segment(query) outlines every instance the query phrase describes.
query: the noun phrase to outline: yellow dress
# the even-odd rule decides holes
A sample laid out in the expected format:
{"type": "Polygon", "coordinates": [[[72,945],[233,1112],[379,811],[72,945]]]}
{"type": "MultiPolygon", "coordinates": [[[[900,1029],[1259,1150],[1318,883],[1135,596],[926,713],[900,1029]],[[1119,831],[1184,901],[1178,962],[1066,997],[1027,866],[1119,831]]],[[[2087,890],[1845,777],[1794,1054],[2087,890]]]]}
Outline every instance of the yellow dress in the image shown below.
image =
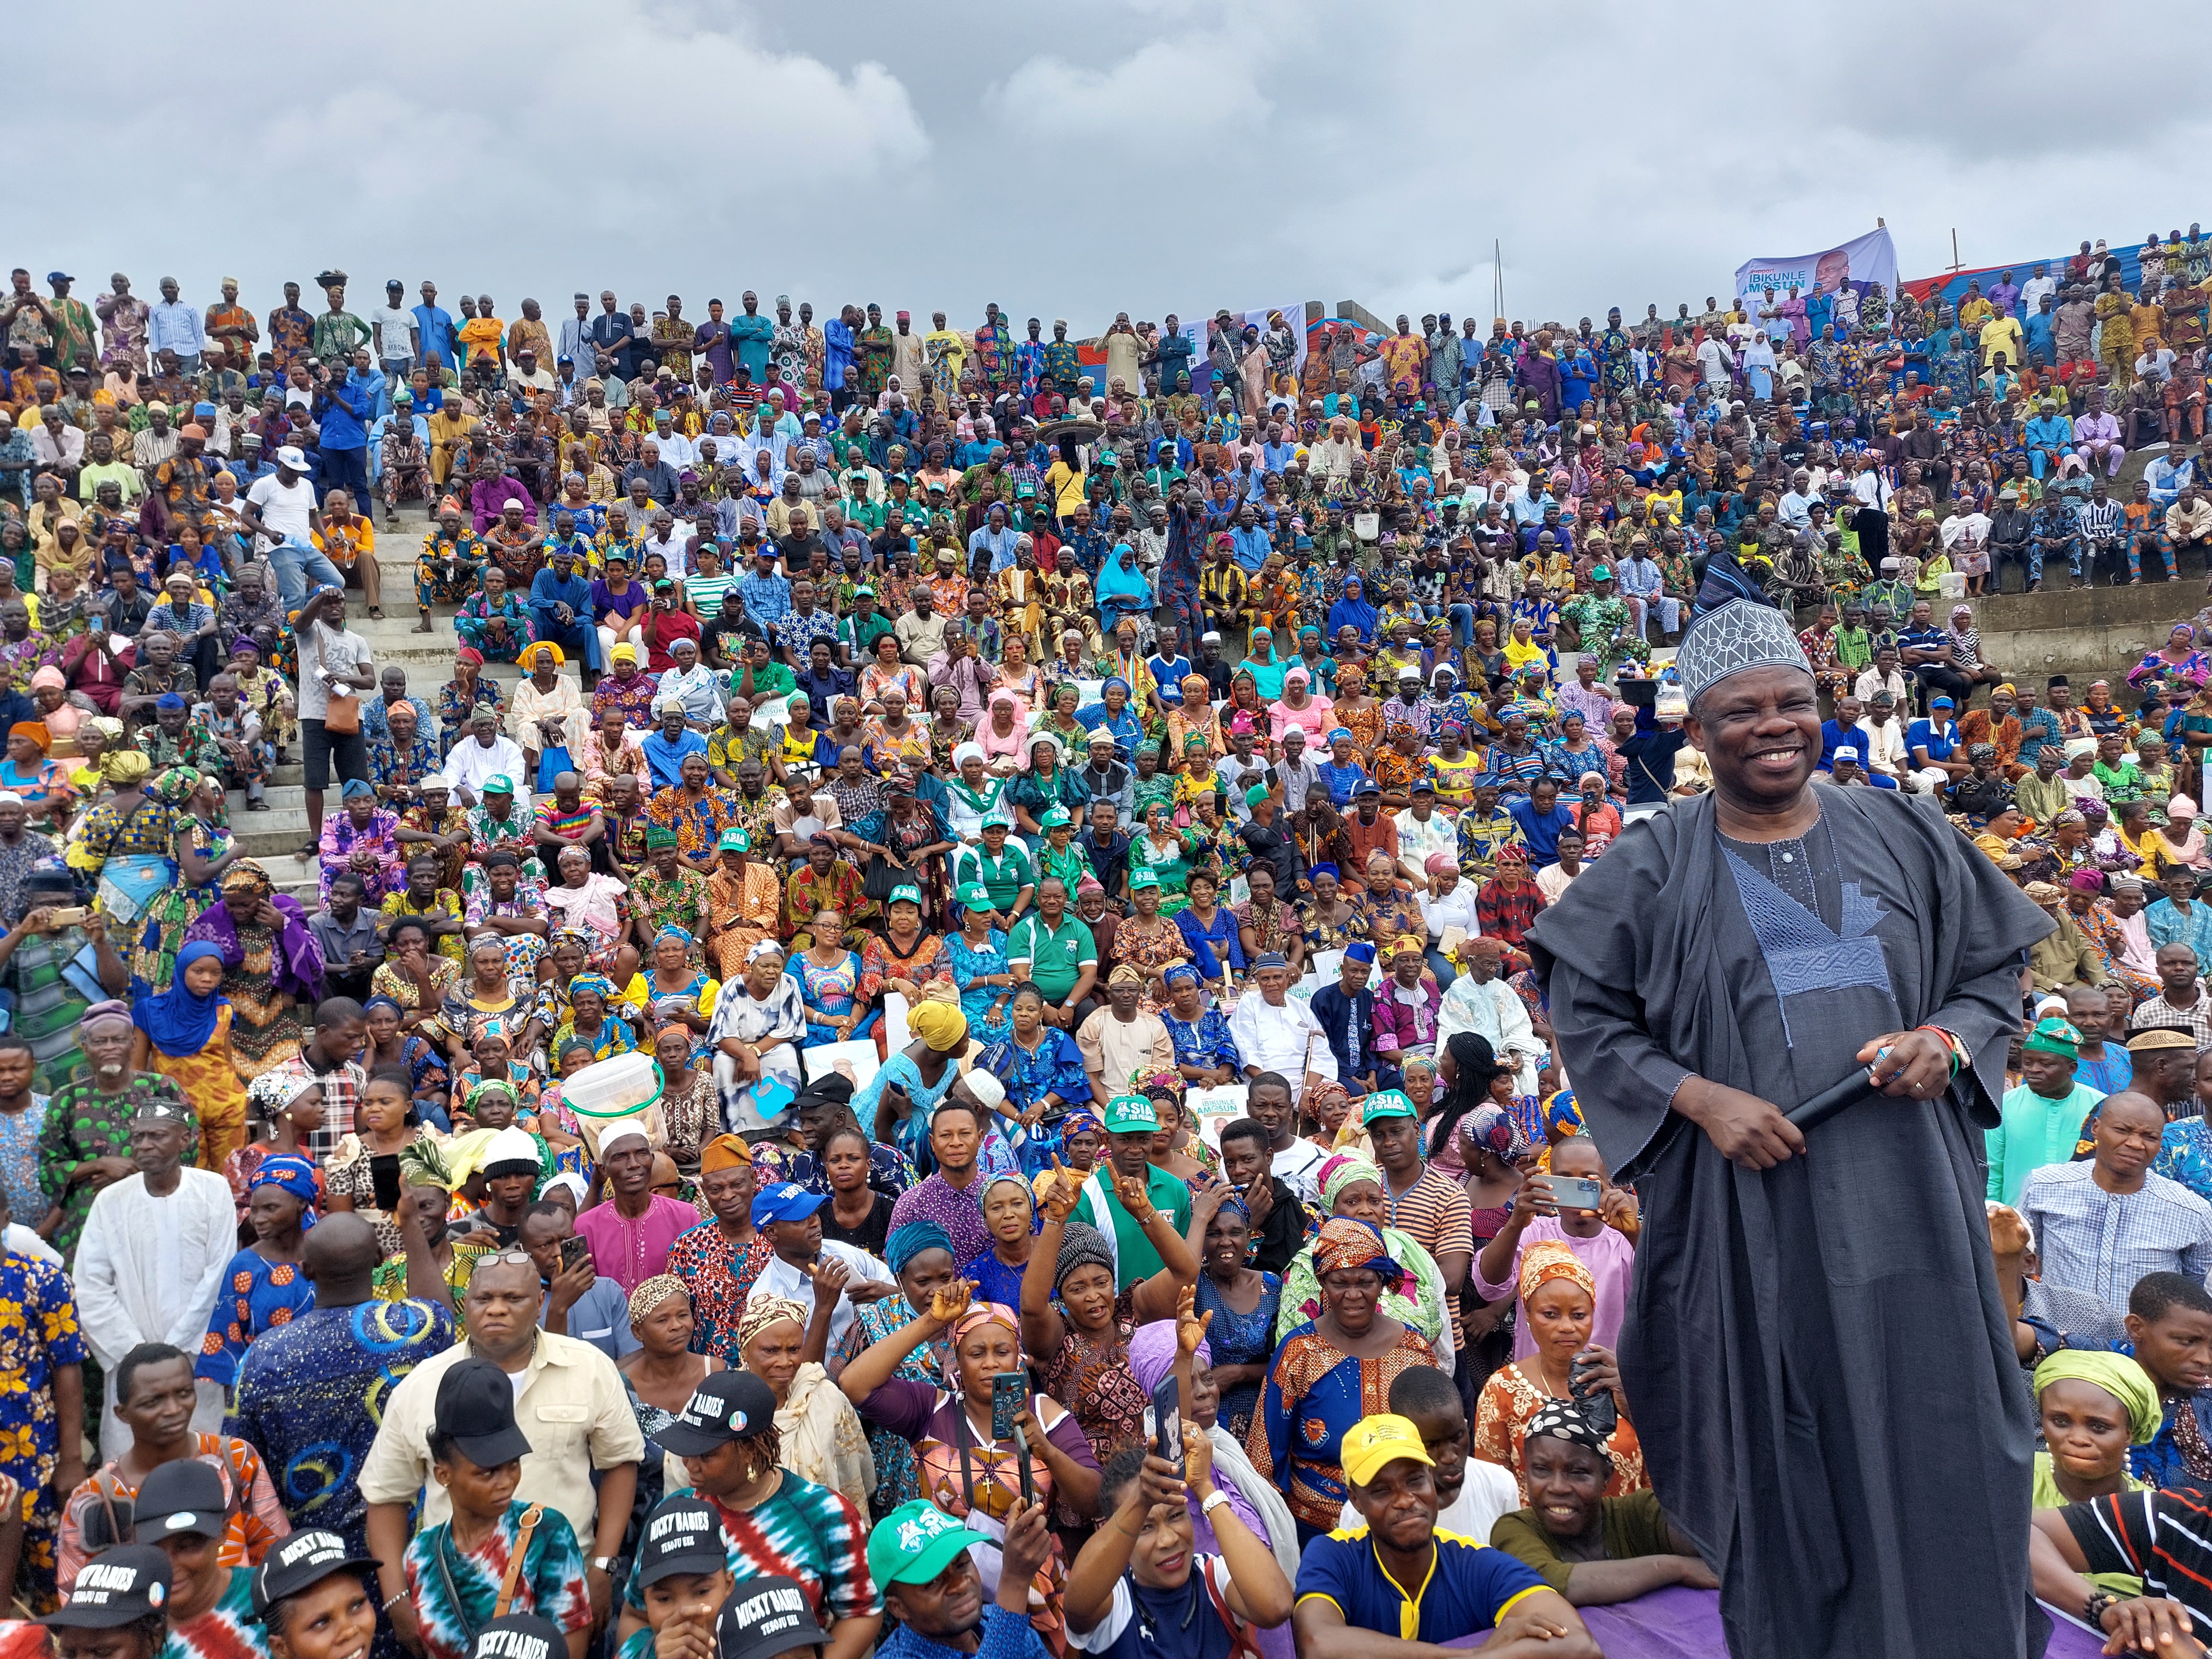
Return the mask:
{"type": "Polygon", "coordinates": [[[201,1125],[198,1167],[221,1173],[226,1159],[246,1142],[247,1097],[232,1057],[229,1039],[234,1010],[227,1000],[218,1010],[216,1028],[204,1049],[179,1057],[164,1054],[158,1046],[149,1044],[149,1068],[155,1074],[173,1078],[198,1115],[201,1125]]]}

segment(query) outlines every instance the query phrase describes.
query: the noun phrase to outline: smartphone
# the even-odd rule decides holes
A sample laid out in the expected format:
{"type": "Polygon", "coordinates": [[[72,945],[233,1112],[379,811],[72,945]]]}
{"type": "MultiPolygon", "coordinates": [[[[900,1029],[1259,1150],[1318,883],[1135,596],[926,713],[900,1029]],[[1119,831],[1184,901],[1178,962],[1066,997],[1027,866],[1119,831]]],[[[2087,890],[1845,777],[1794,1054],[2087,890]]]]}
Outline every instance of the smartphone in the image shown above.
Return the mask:
{"type": "Polygon", "coordinates": [[[1015,1433],[1015,1420],[1026,1400],[1028,1378],[1024,1371],[1009,1371],[994,1375],[992,1388],[993,1437],[995,1443],[1010,1440],[1015,1433]]]}
{"type": "Polygon", "coordinates": [[[1021,1494],[1024,1506],[1034,1507],[1038,1500],[1026,1435],[1017,1422],[1012,1427],[1012,1437],[1018,1460],[1021,1494]]]}
{"type": "Polygon", "coordinates": [[[1595,1212],[1600,1209],[1603,1185],[1596,1179],[1549,1174],[1545,1178],[1555,1205],[1561,1209],[1577,1209],[1595,1212]]]}
{"type": "Polygon", "coordinates": [[[1184,1472],[1179,1382],[1172,1374],[1164,1378],[1152,1392],[1152,1400],[1155,1429],[1155,1448],[1158,1455],[1173,1465],[1179,1478],[1184,1472]]]}
{"type": "Polygon", "coordinates": [[[1593,1388],[1588,1375],[1597,1362],[1578,1357],[1571,1366],[1570,1395],[1581,1405],[1585,1420],[1600,1434],[1609,1437],[1618,1426],[1618,1407],[1611,1391],[1593,1388]]]}
{"type": "Polygon", "coordinates": [[[72,926],[81,924],[89,914],[88,908],[80,906],[55,908],[50,914],[50,921],[56,926],[72,926]]]}
{"type": "Polygon", "coordinates": [[[591,1258],[591,1246],[589,1241],[582,1237],[573,1236],[560,1241],[559,1255],[562,1271],[568,1271],[591,1258]]]}

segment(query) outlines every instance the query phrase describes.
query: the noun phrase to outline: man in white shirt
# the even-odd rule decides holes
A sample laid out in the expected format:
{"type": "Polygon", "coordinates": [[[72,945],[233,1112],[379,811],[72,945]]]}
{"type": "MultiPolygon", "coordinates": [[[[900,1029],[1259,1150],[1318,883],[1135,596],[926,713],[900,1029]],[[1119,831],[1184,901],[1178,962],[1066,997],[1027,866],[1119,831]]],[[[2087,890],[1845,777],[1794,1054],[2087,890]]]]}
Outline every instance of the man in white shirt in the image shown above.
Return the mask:
{"type": "Polygon", "coordinates": [[[343,588],[343,575],[313,544],[311,538],[322,528],[313,486],[307,480],[307,459],[298,447],[288,445],[277,449],[275,473],[257,480],[248,491],[239,516],[247,530],[265,539],[267,553],[277,580],[283,605],[287,615],[299,611],[307,598],[310,580],[316,585],[343,588]]]}
{"type": "MultiPolygon", "coordinates": [[[[119,1459],[132,1444],[131,1432],[115,1413],[114,1376],[123,1358],[142,1343],[165,1343],[198,1355],[229,1264],[237,1252],[237,1214],[227,1180],[217,1173],[185,1166],[182,1159],[193,1122],[191,1109],[173,1091],[139,1102],[131,1122],[131,1157],[138,1172],[104,1187],[94,1199],[77,1249],[75,1285],[83,1332],[107,1376],[100,1445],[104,1453],[119,1459]]],[[[133,1026],[121,1002],[95,1004],[81,1023],[81,1039],[95,1089],[115,1093],[130,1088],[133,1026]]],[[[221,1425],[224,1401],[220,1384],[200,1381],[193,1427],[212,1431],[221,1425]]]]}
{"type": "Polygon", "coordinates": [[[368,318],[376,356],[390,391],[407,381],[418,353],[419,321],[413,311],[404,307],[404,287],[396,278],[386,284],[386,306],[372,311],[368,318]]]}
{"type": "Polygon", "coordinates": [[[1393,815],[1399,842],[1399,871],[1412,884],[1416,895],[1425,895],[1430,888],[1429,863],[1433,855],[1442,854],[1455,869],[1458,842],[1455,823],[1436,811],[1436,792],[1433,780],[1422,776],[1411,782],[1409,807],[1393,815]]]}
{"type": "Polygon", "coordinates": [[[746,1300],[749,1310],[768,1297],[799,1303],[805,1310],[801,1328],[814,1316],[817,1289],[839,1297],[829,1327],[829,1352],[838,1352],[855,1319],[851,1291],[872,1290],[885,1297],[896,1293],[896,1277],[884,1261],[854,1247],[823,1238],[818,1210],[829,1201],[828,1195],[811,1193],[792,1182],[777,1182],[763,1188],[753,1199],[751,1214],[756,1229],[769,1241],[775,1253],[757,1278],[746,1300]],[[828,1271],[833,1262],[841,1272],[828,1271]]]}
{"type": "Polygon", "coordinates": [[[2057,294],[2057,283],[2047,274],[2047,264],[2039,262],[2033,269],[2033,275],[2021,287],[2015,315],[2023,318],[2031,318],[2039,314],[2043,295],[2057,294]]]}
{"type": "Polygon", "coordinates": [[[1868,699],[1868,714],[1855,727],[1863,738],[1861,759],[1869,773],[1900,781],[1911,764],[1905,724],[1895,713],[1901,693],[1881,688],[1868,699]]]}
{"type": "Polygon", "coordinates": [[[1734,355],[1725,342],[1709,335],[1699,343],[1695,353],[1702,368],[1705,382],[1709,386],[1720,386],[1729,383],[1735,365],[1734,355]]]}
{"type": "Polygon", "coordinates": [[[497,710],[480,705],[471,713],[469,738],[455,743],[447,757],[445,771],[463,807],[474,807],[489,793],[512,793],[519,810],[527,815],[530,794],[522,751],[515,741],[501,732],[497,710]]]}
{"type": "Polygon", "coordinates": [[[1240,997],[1230,1026],[1248,1079],[1269,1073],[1280,1074],[1288,1085],[1293,1103],[1300,1098],[1310,1078],[1336,1080],[1336,1062],[1326,1035],[1305,1000],[1287,995],[1291,977],[1288,962],[1278,953],[1263,954],[1255,965],[1254,977],[1260,994],[1240,997]]]}
{"type": "Polygon", "coordinates": [[[345,599],[343,587],[334,581],[309,597],[297,616],[299,677],[296,700],[301,736],[309,841],[305,855],[314,854],[321,831],[324,793],[334,764],[339,781],[368,781],[367,745],[360,728],[360,694],[376,686],[371,648],[364,639],[345,629],[345,599]],[[334,695],[351,702],[352,730],[331,732],[325,724],[334,695]]]}

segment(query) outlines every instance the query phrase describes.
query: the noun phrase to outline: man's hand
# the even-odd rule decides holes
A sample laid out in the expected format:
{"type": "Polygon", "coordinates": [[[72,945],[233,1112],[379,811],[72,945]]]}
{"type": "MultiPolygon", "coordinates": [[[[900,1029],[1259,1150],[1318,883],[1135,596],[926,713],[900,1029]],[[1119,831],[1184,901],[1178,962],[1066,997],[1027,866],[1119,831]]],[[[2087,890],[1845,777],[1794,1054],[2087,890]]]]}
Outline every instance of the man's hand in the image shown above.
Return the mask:
{"type": "Polygon", "coordinates": [[[1869,1066],[1873,1085],[1892,1097],[1933,1100],[1946,1092],[1954,1073],[1956,1057],[1949,1043],[1932,1031],[1917,1030],[1889,1033],[1869,1041],[1857,1054],[1858,1062],[1869,1066]]]}
{"type": "Polygon", "coordinates": [[[566,1312],[592,1288],[598,1276],[591,1255],[587,1253],[573,1266],[566,1266],[550,1282],[548,1291],[549,1302],[553,1308],[566,1312]]]}
{"type": "Polygon", "coordinates": [[[1114,1190],[1124,1207],[1140,1228],[1150,1224],[1158,1214],[1151,1201],[1146,1182],[1141,1178],[1115,1174],[1112,1178],[1114,1190]]]}
{"type": "Polygon", "coordinates": [[[2101,1650],[2109,1656],[2131,1652],[2160,1654],[2163,1659],[2203,1655],[2206,1650],[2193,1639],[2191,1616],[2185,1606],[2171,1599],[2148,1595],[2117,1602],[2106,1611],[2101,1622],[2108,1638],[2101,1650]]]}
{"type": "Polygon", "coordinates": [[[844,1294],[851,1275],[850,1269],[841,1260],[824,1252],[813,1264],[810,1275],[817,1308],[826,1304],[832,1306],[844,1294]]]}
{"type": "Polygon", "coordinates": [[[1251,1231],[1256,1234],[1262,1227],[1275,1206],[1272,1177],[1269,1171],[1262,1169],[1242,1192],[1249,1214],[1251,1231]]]}
{"type": "Polygon", "coordinates": [[[1804,1152],[1803,1133],[1773,1104],[1758,1097],[1693,1076],[1685,1081],[1674,1097],[1674,1109],[1698,1126],[1723,1156],[1743,1168],[1763,1171],[1804,1152]]]}
{"type": "Polygon", "coordinates": [[[714,1659],[714,1645],[711,1632],[707,1626],[677,1619],[664,1626],[653,1638],[653,1659],[714,1659]]]}
{"type": "Polygon", "coordinates": [[[588,1599],[592,1613],[592,1630],[604,1628],[612,1611],[613,1589],[611,1574],[595,1566],[588,1566],[586,1577],[588,1599]]]}

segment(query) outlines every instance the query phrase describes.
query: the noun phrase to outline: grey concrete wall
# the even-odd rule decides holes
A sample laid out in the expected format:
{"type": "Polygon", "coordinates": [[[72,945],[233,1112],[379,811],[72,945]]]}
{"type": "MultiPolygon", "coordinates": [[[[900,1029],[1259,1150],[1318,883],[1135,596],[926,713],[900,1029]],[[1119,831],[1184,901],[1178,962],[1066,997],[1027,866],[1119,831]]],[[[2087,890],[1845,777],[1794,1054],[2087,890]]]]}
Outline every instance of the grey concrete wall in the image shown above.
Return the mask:
{"type": "Polygon", "coordinates": [[[2192,569],[2172,583],[2148,581],[2138,587],[2099,587],[1990,596],[1974,602],[1984,657],[2003,669],[2039,683],[2051,674],[2064,673],[2079,692],[2088,679],[2106,678],[2116,683],[2146,652],[2162,643],[2173,623],[2191,618],[2208,601],[2197,572],[2192,569]]]}

